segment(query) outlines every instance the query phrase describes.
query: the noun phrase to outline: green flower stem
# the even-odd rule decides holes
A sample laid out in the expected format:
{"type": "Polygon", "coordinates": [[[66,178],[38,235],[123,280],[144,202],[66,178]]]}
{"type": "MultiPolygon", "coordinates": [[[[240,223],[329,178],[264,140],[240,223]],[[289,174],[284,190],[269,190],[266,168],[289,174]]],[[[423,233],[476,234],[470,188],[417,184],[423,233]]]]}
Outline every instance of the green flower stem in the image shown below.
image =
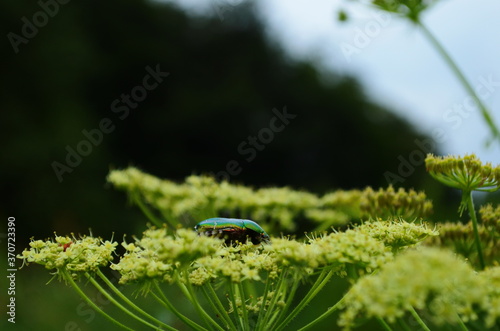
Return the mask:
{"type": "Polygon", "coordinates": [[[189,294],[189,297],[191,302],[194,306],[198,313],[206,322],[209,328],[213,330],[212,326],[213,327],[214,327],[220,331],[224,331],[224,329],[214,320],[213,320],[210,316],[203,308],[200,304],[191,284],[189,280],[189,274],[186,270],[182,273],[184,273],[185,286],[189,294]]]}
{"type": "Polygon", "coordinates": [[[182,283],[181,279],[179,274],[176,278],[176,283],[183,293],[193,305],[198,313],[205,321],[210,329],[213,330],[213,326],[219,329],[221,329],[219,325],[212,319],[200,305],[191,285],[189,281],[189,274],[185,271],[185,283],[187,284],[182,283]]]}
{"type": "Polygon", "coordinates": [[[277,320],[278,322],[282,320],[289,309],[292,303],[295,296],[296,290],[297,290],[300,283],[300,277],[296,276],[295,275],[293,283],[290,288],[291,288],[290,292],[287,295],[285,306],[282,308],[277,320]]]}
{"type": "Polygon", "coordinates": [[[260,330],[259,328],[263,321],[265,316],[266,309],[265,307],[269,292],[270,286],[273,281],[270,276],[268,272],[265,284],[265,288],[264,288],[262,301],[258,316],[256,325],[255,330],[260,330]]]}
{"type": "Polygon", "coordinates": [[[216,310],[221,317],[225,320],[231,330],[236,330],[236,327],[231,318],[224,307],[217,294],[210,283],[208,283],[204,286],[201,286],[205,294],[206,292],[206,296],[209,301],[210,302],[214,303],[217,308],[216,309],[216,310]]]}
{"type": "Polygon", "coordinates": [[[100,269],[98,269],[97,274],[114,293],[121,299],[126,303],[129,305],[138,312],[151,320],[156,323],[161,325],[163,327],[168,330],[174,331],[178,329],[176,329],[162,322],[146,312],[136,305],[124,295],[121,291],[117,289],[111,281],[104,275],[100,269]]]}
{"type": "Polygon", "coordinates": [[[398,324],[402,329],[402,330],[407,331],[412,331],[411,329],[407,324],[403,318],[397,318],[396,320],[398,324]]]}
{"type": "Polygon", "coordinates": [[[478,254],[479,262],[481,270],[484,270],[485,266],[485,264],[482,247],[479,235],[478,228],[478,223],[473,202],[472,191],[463,191],[463,197],[466,199],[467,203],[467,207],[472,221],[474,234],[475,237],[476,247],[478,254]]]}
{"type": "Polygon", "coordinates": [[[244,325],[246,325],[248,330],[249,325],[248,310],[247,312],[246,303],[246,299],[245,292],[243,287],[242,282],[239,282],[237,287],[235,288],[235,292],[238,292],[239,294],[240,299],[241,303],[243,317],[244,325]]]}
{"type": "Polygon", "coordinates": [[[306,295],[301,301],[282,323],[272,330],[279,331],[284,329],[289,322],[295,318],[298,314],[321,290],[328,282],[333,275],[333,270],[326,271],[329,269],[323,269],[323,270],[310,290],[306,295]]]}
{"type": "Polygon", "coordinates": [[[223,321],[224,319],[224,324],[229,325],[228,320],[226,320],[220,308],[214,301],[214,300],[209,294],[207,290],[203,285],[201,288],[201,289],[204,296],[210,307],[217,317],[222,317],[223,321]]]}
{"type": "Polygon", "coordinates": [[[207,329],[201,326],[190,319],[188,318],[177,310],[174,305],[170,302],[161,289],[158,284],[158,282],[154,281],[154,285],[157,291],[160,296],[159,297],[156,293],[152,292],[151,293],[155,299],[173,313],[181,320],[186,324],[195,330],[200,331],[208,331],[207,329]]]}
{"type": "MultiPolygon", "coordinates": [[[[269,321],[269,325],[275,325],[280,322],[280,319],[278,319],[278,316],[280,316],[280,309],[278,306],[278,308],[272,311],[271,317],[269,321]]],[[[267,329],[265,326],[264,329],[267,329]]]]}
{"type": "Polygon", "coordinates": [[[188,290],[184,283],[180,280],[180,276],[178,274],[176,277],[176,283],[180,289],[189,301],[191,301],[194,299],[191,297],[191,293],[188,290]]]}
{"type": "Polygon", "coordinates": [[[482,116],[484,120],[487,124],[490,129],[493,138],[497,138],[500,139],[500,131],[496,126],[489,111],[477,95],[473,88],[468,81],[458,66],[441,44],[427,27],[420,21],[416,22],[422,29],[423,33],[449,66],[462,85],[473,99],[476,101],[482,116]]]}
{"type": "Polygon", "coordinates": [[[271,299],[266,312],[262,321],[261,325],[267,326],[271,325],[270,320],[272,316],[275,312],[275,306],[278,301],[279,295],[286,293],[286,280],[290,269],[284,268],[279,278],[271,299]]]}
{"type": "Polygon", "coordinates": [[[61,271],[65,280],[71,285],[74,289],[90,307],[102,315],[111,322],[119,327],[124,328],[122,329],[134,331],[134,329],[128,327],[122,324],[105,312],[90,299],[81,289],[72,278],[70,274],[66,271],[61,271]]]}
{"type": "Polygon", "coordinates": [[[159,329],[158,327],[152,324],[141,318],[135,314],[125,307],[120,303],[103,288],[87,271],[85,275],[90,282],[111,302],[117,307],[125,313],[134,319],[142,323],[147,326],[157,330],[159,329]]]}
{"type": "Polygon", "coordinates": [[[413,307],[411,307],[410,312],[413,317],[424,331],[430,331],[430,330],[425,323],[418,314],[413,307]]]}
{"type": "Polygon", "coordinates": [[[234,291],[232,284],[230,280],[228,280],[229,284],[228,288],[229,290],[229,297],[231,301],[233,310],[233,313],[235,317],[239,322],[241,329],[241,330],[245,330],[245,325],[241,317],[238,312],[237,303],[234,291]]]}
{"type": "MultiPolygon", "coordinates": [[[[139,194],[140,193],[132,192],[131,195],[132,198],[136,203],[142,211],[154,225],[160,228],[162,227],[163,222],[157,218],[147,205],[143,202],[139,194]]],[[[171,226],[175,229],[175,227],[169,224],[171,226]]]]}
{"type": "Polygon", "coordinates": [[[304,331],[314,326],[326,318],[335,311],[342,305],[345,298],[345,296],[344,296],[333,306],[327,309],[328,310],[317,318],[298,330],[299,331],[304,331]]]}
{"type": "Polygon", "coordinates": [[[461,330],[465,331],[469,331],[469,330],[466,325],[465,325],[463,321],[457,313],[457,317],[458,323],[459,325],[461,330]]]}
{"type": "Polygon", "coordinates": [[[382,326],[384,330],[388,331],[392,331],[392,329],[388,323],[386,322],[385,321],[385,320],[381,318],[377,318],[377,320],[381,326],[382,326]]]}
{"type": "Polygon", "coordinates": [[[259,296],[259,294],[254,284],[251,280],[247,281],[244,281],[243,283],[245,292],[247,297],[250,298],[255,298],[259,296]]]}

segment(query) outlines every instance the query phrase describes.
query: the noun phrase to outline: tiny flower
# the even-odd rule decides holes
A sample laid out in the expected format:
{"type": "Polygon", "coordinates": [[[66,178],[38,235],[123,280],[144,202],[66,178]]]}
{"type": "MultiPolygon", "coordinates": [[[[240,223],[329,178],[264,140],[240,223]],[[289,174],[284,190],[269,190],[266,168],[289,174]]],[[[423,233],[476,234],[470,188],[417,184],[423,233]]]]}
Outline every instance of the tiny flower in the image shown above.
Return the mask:
{"type": "Polygon", "coordinates": [[[210,272],[206,269],[202,267],[199,267],[190,272],[189,276],[189,280],[193,285],[197,286],[201,286],[212,279],[212,276],[210,272]]]}

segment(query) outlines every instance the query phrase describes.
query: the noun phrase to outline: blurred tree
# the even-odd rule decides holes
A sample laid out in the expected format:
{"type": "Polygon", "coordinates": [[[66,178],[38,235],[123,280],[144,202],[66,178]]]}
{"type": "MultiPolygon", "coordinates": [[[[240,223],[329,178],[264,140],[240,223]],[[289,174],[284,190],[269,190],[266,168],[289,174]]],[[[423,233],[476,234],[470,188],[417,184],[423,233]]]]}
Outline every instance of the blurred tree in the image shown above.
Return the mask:
{"type": "MultiPolygon", "coordinates": [[[[20,222],[19,236],[49,236],[54,232],[86,232],[90,225],[96,234],[108,237],[113,230],[118,233],[137,232],[133,221],[140,217],[137,210],[123,207],[125,199],[121,193],[106,189],[105,178],[110,168],[135,165],[157,176],[180,180],[191,173],[211,173],[232,172],[231,180],[252,185],[289,185],[318,192],[341,188],[388,185],[383,173],[390,171],[397,172],[399,154],[405,156],[417,148],[413,139],[425,139],[405,121],[367,99],[354,79],[319,69],[312,63],[292,61],[275,45],[270,42],[251,5],[242,4],[225,13],[223,22],[216,16],[190,16],[172,5],[140,0],[70,2],[63,4],[56,1],[36,2],[7,1],[0,5],[1,25],[4,32],[2,74],[0,80],[1,122],[3,126],[1,183],[6,192],[2,201],[2,217],[15,216],[20,222]],[[29,23],[35,26],[36,32],[29,33],[29,23]]],[[[404,186],[423,189],[424,167],[420,166],[405,179],[404,186]]]]}

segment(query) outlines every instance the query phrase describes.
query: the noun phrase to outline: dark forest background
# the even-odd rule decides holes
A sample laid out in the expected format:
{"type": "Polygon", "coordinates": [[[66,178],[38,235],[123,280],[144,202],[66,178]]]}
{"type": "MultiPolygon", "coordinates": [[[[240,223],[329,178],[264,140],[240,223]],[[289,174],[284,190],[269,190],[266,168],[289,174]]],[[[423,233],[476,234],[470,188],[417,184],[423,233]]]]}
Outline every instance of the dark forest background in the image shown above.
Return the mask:
{"type": "MultiPolygon", "coordinates": [[[[204,16],[191,16],[172,5],[140,0],[72,1],[65,3],[47,1],[58,6],[48,10],[35,1],[3,1],[0,7],[0,23],[3,32],[0,86],[1,162],[0,178],[3,193],[0,205],[0,218],[6,222],[8,216],[16,217],[17,245],[19,252],[27,245],[30,237],[44,238],[54,234],[87,233],[90,227],[95,235],[120,240],[124,233],[137,234],[144,229],[145,219],[136,208],[128,206],[126,195],[113,189],[104,181],[109,170],[133,165],[156,176],[181,181],[190,174],[220,173],[232,159],[239,163],[242,171],[230,181],[255,186],[288,186],[320,193],[341,189],[387,186],[386,171],[398,174],[399,156],[405,158],[418,148],[414,141],[428,138],[394,113],[368,99],[356,79],[325,70],[314,63],[294,61],[270,39],[250,4],[241,4],[224,13],[224,20],[212,12],[204,16]],[[249,161],[249,154],[242,154],[237,147],[269,126],[271,118],[286,108],[295,118],[249,161]],[[54,171],[54,162],[65,164],[69,149],[76,150],[81,142],[88,139],[82,130],[95,132],[106,117],[115,129],[102,135],[102,140],[74,167],[59,178],[54,171]],[[115,106],[125,106],[122,96],[141,86],[148,71],[147,67],[169,73],[157,87],[147,91],[147,96],[134,107],[118,110],[115,106]],[[43,14],[53,12],[29,39],[23,36],[25,21],[43,20],[43,14]],[[12,37],[18,42],[13,48],[12,37]]],[[[33,304],[39,307],[51,302],[64,305],[63,296],[43,297],[33,291],[32,303],[25,298],[18,314],[26,327],[45,318],[53,324],[37,324],[37,329],[62,329],[67,317],[61,317],[58,311],[32,311],[33,304]],[[21,317],[27,311],[38,316],[21,317]]],[[[419,165],[398,186],[428,190],[430,197],[440,204],[448,193],[425,173],[424,165],[419,165]]],[[[36,284],[23,290],[34,291],[48,280],[47,272],[35,276],[27,275],[23,284],[36,284]]]]}
{"type": "MultiPolygon", "coordinates": [[[[190,174],[218,173],[225,170],[231,160],[238,161],[242,171],[230,180],[255,186],[286,185],[321,193],[329,190],[387,186],[384,172],[398,173],[399,155],[407,159],[410,153],[419,148],[413,140],[426,138],[404,120],[366,98],[361,87],[354,78],[328,72],[312,63],[293,61],[274,43],[267,38],[264,28],[248,3],[236,6],[225,12],[223,21],[218,15],[191,17],[173,6],[146,1],[91,1],[60,4],[58,12],[26,43],[19,43],[17,55],[7,37],[3,42],[4,54],[0,84],[3,135],[1,182],[6,192],[3,211],[19,218],[19,227],[29,224],[30,235],[45,236],[57,232],[85,232],[90,225],[96,233],[108,234],[117,228],[131,230],[139,214],[125,206],[125,196],[106,185],[105,178],[110,169],[133,165],[155,175],[180,181],[190,174]],[[296,117],[268,143],[252,148],[248,139],[268,127],[275,109],[282,114],[284,108],[296,117]],[[148,91],[143,101],[126,103],[122,96],[131,94],[148,73],[147,67],[169,73],[157,87],[148,91]],[[95,132],[106,117],[114,130],[103,135],[101,144],[91,144],[92,151],[79,162],[70,150],[88,152],[80,143],[89,139],[82,131],[95,132]]],[[[6,2],[1,11],[3,28],[22,37],[23,17],[31,18],[42,9],[38,3],[6,2]]],[[[400,186],[422,189],[430,180],[420,165],[400,186]]]]}

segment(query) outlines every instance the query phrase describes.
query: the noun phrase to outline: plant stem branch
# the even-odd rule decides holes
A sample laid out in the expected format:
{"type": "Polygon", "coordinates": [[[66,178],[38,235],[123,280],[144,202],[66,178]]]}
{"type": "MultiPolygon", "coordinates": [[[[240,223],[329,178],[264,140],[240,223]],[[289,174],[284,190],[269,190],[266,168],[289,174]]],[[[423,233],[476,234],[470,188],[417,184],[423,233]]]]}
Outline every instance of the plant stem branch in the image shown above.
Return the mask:
{"type": "Polygon", "coordinates": [[[413,317],[421,327],[422,329],[426,331],[430,331],[430,330],[425,323],[418,314],[413,307],[411,307],[410,312],[413,317]]]}
{"type": "Polygon", "coordinates": [[[136,305],[117,288],[114,285],[101,271],[102,270],[98,269],[97,274],[114,293],[126,303],[138,312],[152,321],[162,326],[166,329],[172,331],[174,331],[178,329],[176,329],[164,323],[156,318],[152,316],[136,305]]]}
{"type": "Polygon", "coordinates": [[[241,330],[245,330],[245,325],[240,315],[239,315],[237,303],[234,289],[231,280],[229,279],[228,281],[229,297],[232,304],[232,308],[233,312],[232,312],[237,320],[238,320],[240,324],[241,330]]]}
{"type": "Polygon", "coordinates": [[[299,331],[304,331],[310,328],[321,321],[327,317],[339,308],[342,304],[344,300],[345,296],[344,296],[333,306],[327,309],[328,310],[314,320],[309,323],[303,327],[298,330],[299,331]]]}
{"type": "Polygon", "coordinates": [[[381,318],[377,318],[377,320],[386,331],[392,331],[392,329],[388,323],[386,322],[381,318]]]}
{"type": "Polygon", "coordinates": [[[286,297],[285,306],[282,308],[277,320],[278,321],[282,320],[288,311],[293,301],[296,292],[300,283],[300,277],[296,274],[293,278],[293,284],[288,287],[292,290],[290,290],[289,293],[286,293],[286,297]]]}
{"type": "Polygon", "coordinates": [[[481,270],[484,270],[485,266],[485,263],[480,239],[478,229],[478,223],[473,202],[472,191],[463,191],[464,198],[467,200],[467,206],[472,222],[475,239],[479,262],[481,270]]]}
{"type": "Polygon", "coordinates": [[[64,278],[74,289],[90,307],[102,315],[111,322],[116,325],[126,330],[134,331],[134,329],[128,327],[122,324],[105,312],[90,299],[81,289],[72,278],[70,274],[66,272],[64,272],[64,278]]]}
{"type": "Polygon", "coordinates": [[[202,287],[204,292],[206,294],[207,300],[212,304],[216,306],[214,308],[226,322],[231,330],[236,330],[236,327],[231,318],[224,307],[217,294],[210,283],[208,283],[202,287]]]}
{"type": "Polygon", "coordinates": [[[247,328],[248,330],[249,325],[248,310],[247,312],[246,303],[246,298],[243,286],[241,282],[239,282],[238,285],[239,286],[235,289],[237,290],[239,294],[242,307],[242,309],[244,324],[247,328]]]}
{"type": "Polygon", "coordinates": [[[135,192],[131,193],[132,198],[136,203],[144,214],[146,215],[153,224],[159,228],[161,228],[163,223],[162,221],[157,218],[147,205],[143,202],[141,197],[139,193],[135,192]]]}
{"type": "Polygon", "coordinates": [[[306,295],[296,307],[292,311],[282,323],[273,330],[277,331],[284,329],[291,320],[296,317],[299,312],[314,298],[327,283],[333,275],[333,271],[324,269],[318,277],[318,278],[314,284],[306,295]]]}
{"type": "MultiPolygon", "coordinates": [[[[289,273],[289,269],[285,268],[281,275],[278,279],[277,284],[273,288],[273,294],[267,307],[267,309],[263,309],[269,292],[266,292],[263,302],[262,308],[265,312],[264,316],[258,322],[257,326],[263,326],[259,329],[262,329],[270,325],[270,321],[275,311],[275,307],[278,301],[279,296],[284,294],[286,291],[286,280],[289,273]]],[[[269,277],[267,281],[270,281],[269,277]]]]}
{"type": "MultiPolygon", "coordinates": [[[[259,326],[260,327],[265,316],[266,316],[265,312],[266,302],[268,298],[269,293],[272,281],[268,271],[268,273],[267,274],[264,291],[263,291],[261,307],[260,307],[258,316],[255,328],[256,330],[260,330],[259,326]]],[[[285,277],[285,276],[286,275],[282,276],[285,277]]]]}
{"type": "Polygon", "coordinates": [[[461,330],[466,331],[468,331],[469,330],[463,321],[457,313],[458,323],[459,325],[461,330]]]}
{"type": "Polygon", "coordinates": [[[425,36],[429,41],[432,45],[442,57],[447,64],[458,79],[469,95],[474,99],[477,104],[483,118],[490,130],[493,138],[500,139],[500,132],[494,122],[489,110],[487,108],[477,95],[475,91],[458,66],[440,42],[436,38],[433,34],[421,21],[417,21],[417,23],[421,28],[425,36]]]}
{"type": "Polygon", "coordinates": [[[155,280],[154,285],[158,293],[158,296],[156,293],[152,292],[151,293],[156,300],[162,304],[169,310],[173,312],[176,316],[193,329],[199,331],[207,331],[207,329],[201,326],[190,319],[178,311],[175,307],[168,299],[163,292],[156,281],[155,280]]]}
{"type": "Polygon", "coordinates": [[[85,275],[90,282],[112,303],[123,312],[131,317],[136,320],[153,329],[159,330],[158,329],[160,328],[148,322],[135,314],[128,309],[119,302],[102,287],[89,273],[85,273],[85,275]]]}
{"type": "Polygon", "coordinates": [[[205,311],[198,300],[191,284],[189,280],[189,275],[188,273],[185,269],[183,273],[184,274],[185,286],[189,294],[189,297],[191,302],[200,316],[204,319],[210,329],[213,329],[213,327],[220,331],[224,331],[224,330],[216,321],[211,318],[209,314],[205,311]]]}

